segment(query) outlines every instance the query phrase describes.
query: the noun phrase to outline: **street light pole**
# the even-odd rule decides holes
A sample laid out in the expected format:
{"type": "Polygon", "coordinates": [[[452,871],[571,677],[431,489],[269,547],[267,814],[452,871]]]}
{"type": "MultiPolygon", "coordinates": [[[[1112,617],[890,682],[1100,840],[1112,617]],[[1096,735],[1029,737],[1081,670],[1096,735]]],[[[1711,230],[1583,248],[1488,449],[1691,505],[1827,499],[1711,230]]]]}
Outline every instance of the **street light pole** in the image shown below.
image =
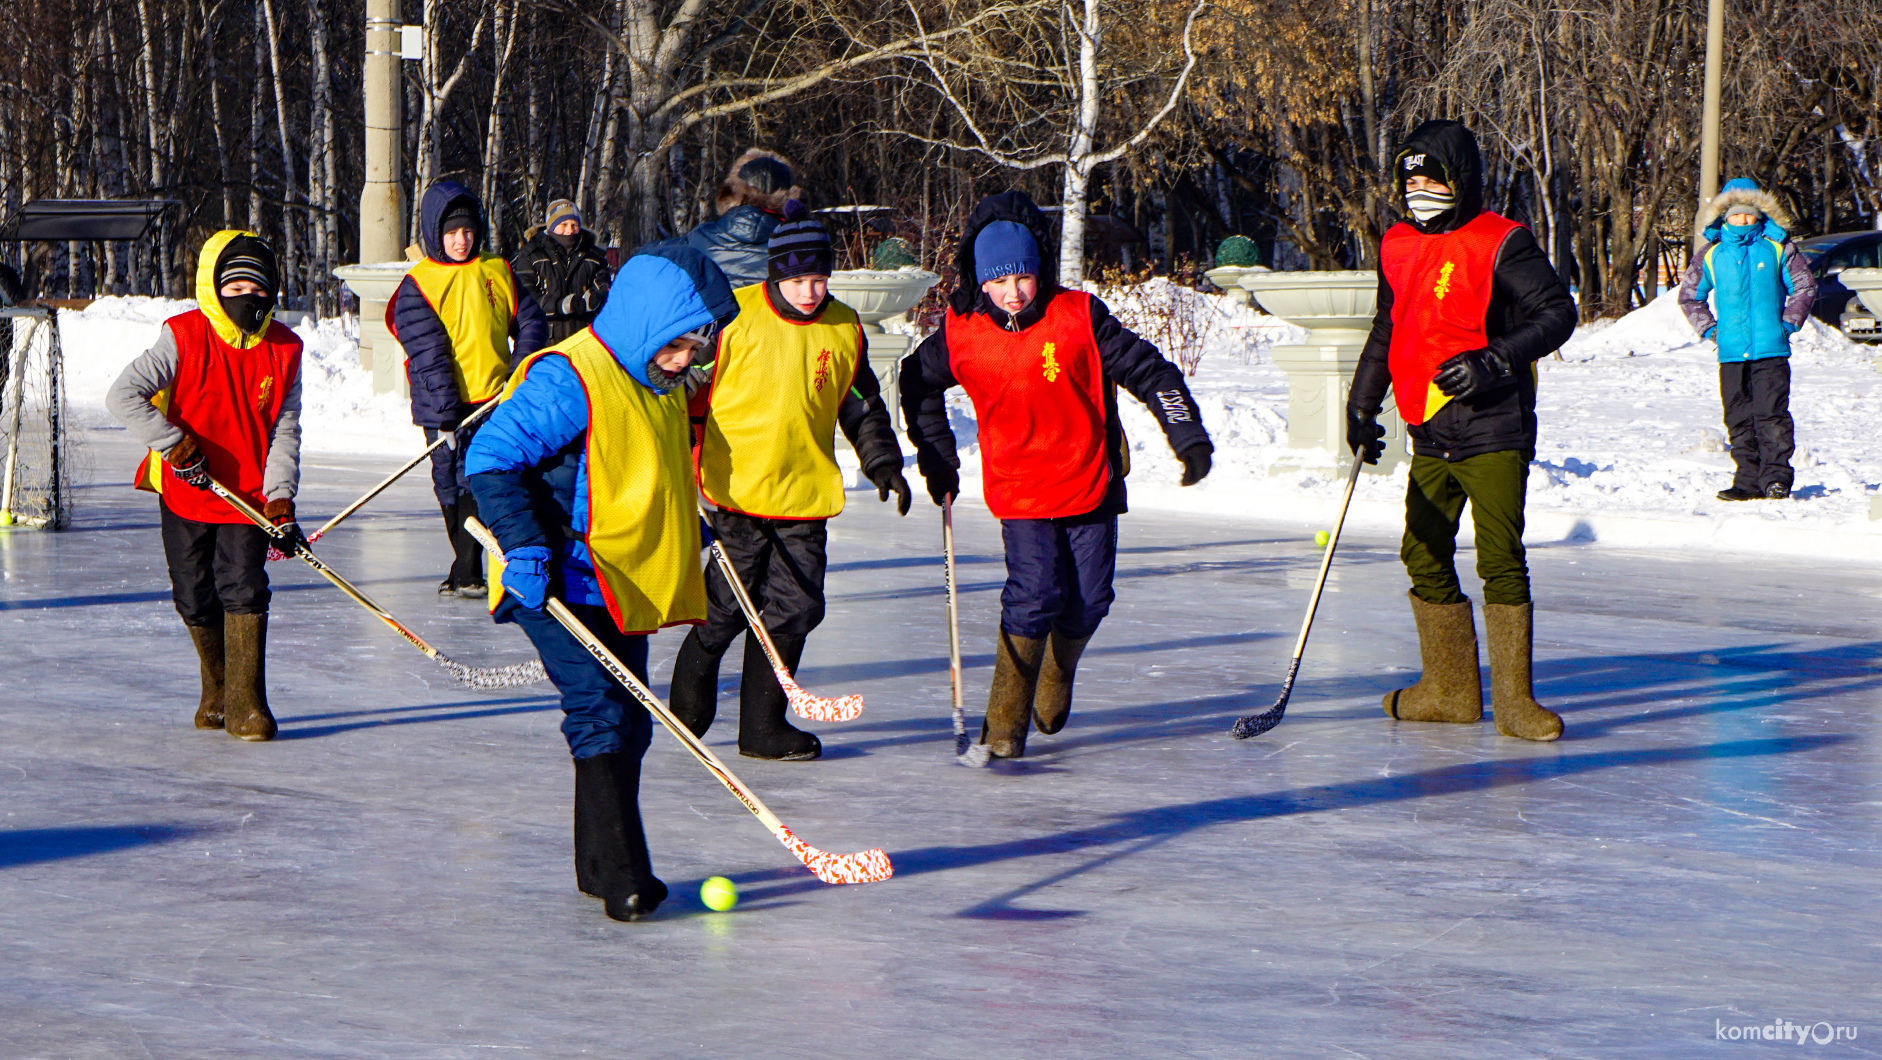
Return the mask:
{"type": "Polygon", "coordinates": [[[400,182],[402,126],[399,8],[398,0],[367,0],[363,88],[365,116],[365,178],[360,201],[360,263],[374,263],[402,260],[405,233],[403,187],[400,182]]]}
{"type": "MultiPolygon", "coordinates": [[[[1699,199],[1701,208],[1718,194],[1720,182],[1719,164],[1720,148],[1720,126],[1724,0],[1708,0],[1708,11],[1705,52],[1700,184],[1699,199]]],[[[1696,252],[1701,238],[1696,232],[1692,241],[1696,252]]]]}

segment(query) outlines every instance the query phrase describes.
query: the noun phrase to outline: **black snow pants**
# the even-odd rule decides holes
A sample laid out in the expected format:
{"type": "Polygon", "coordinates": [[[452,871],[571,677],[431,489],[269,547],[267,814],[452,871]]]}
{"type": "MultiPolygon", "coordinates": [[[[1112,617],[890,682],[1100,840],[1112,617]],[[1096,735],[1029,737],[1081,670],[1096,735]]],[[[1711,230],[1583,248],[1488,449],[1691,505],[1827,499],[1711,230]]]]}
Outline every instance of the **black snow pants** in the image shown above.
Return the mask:
{"type": "MultiPolygon", "coordinates": [[[[827,558],[827,520],[776,520],[720,510],[711,514],[713,528],[772,636],[807,636],[825,617],[824,581],[827,558]]],[[[747,621],[717,561],[707,563],[708,614],[706,624],[696,629],[701,646],[715,656],[723,653],[734,639],[747,628],[747,621]]]]}
{"type": "Polygon", "coordinates": [[[1725,420],[1736,470],[1733,487],[1750,492],[1762,493],[1775,485],[1792,486],[1794,473],[1789,461],[1794,451],[1794,422],[1788,410],[1791,375],[1788,357],[1773,357],[1750,361],[1720,364],[1720,381],[1725,420]]]}
{"type": "Polygon", "coordinates": [[[220,628],[223,614],[268,614],[271,597],[266,565],[269,536],[251,523],[231,524],[199,522],[179,517],[160,501],[161,533],[176,610],[189,627],[220,628]]]}

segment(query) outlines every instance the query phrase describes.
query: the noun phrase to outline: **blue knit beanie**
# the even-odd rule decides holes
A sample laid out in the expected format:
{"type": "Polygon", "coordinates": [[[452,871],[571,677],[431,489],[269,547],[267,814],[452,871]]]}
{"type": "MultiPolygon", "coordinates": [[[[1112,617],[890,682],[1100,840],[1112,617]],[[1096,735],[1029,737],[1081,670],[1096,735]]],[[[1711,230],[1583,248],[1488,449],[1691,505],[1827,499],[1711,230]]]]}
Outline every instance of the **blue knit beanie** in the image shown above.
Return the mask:
{"type": "Polygon", "coordinates": [[[985,225],[976,236],[973,247],[977,283],[983,283],[1010,275],[1021,274],[1039,275],[1041,267],[1041,255],[1033,234],[1026,226],[1012,221],[1000,220],[985,225]]]}

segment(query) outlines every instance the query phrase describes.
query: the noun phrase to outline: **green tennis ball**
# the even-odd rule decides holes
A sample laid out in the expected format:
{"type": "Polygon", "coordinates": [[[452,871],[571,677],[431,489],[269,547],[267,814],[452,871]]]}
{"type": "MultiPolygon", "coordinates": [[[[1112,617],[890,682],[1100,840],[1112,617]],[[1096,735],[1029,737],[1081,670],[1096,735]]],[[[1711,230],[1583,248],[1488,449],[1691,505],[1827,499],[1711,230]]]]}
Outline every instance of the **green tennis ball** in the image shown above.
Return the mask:
{"type": "Polygon", "coordinates": [[[700,897],[703,904],[711,910],[720,912],[732,910],[738,900],[737,888],[730,879],[720,876],[715,876],[703,881],[700,890],[700,897]]]}
{"type": "Polygon", "coordinates": [[[0,527],[9,527],[15,525],[15,519],[11,512],[0,512],[0,527]]]}
{"type": "Polygon", "coordinates": [[[1314,540],[1316,545],[1323,548],[1330,542],[1330,534],[1326,531],[1320,531],[1315,534],[1314,540]]]}

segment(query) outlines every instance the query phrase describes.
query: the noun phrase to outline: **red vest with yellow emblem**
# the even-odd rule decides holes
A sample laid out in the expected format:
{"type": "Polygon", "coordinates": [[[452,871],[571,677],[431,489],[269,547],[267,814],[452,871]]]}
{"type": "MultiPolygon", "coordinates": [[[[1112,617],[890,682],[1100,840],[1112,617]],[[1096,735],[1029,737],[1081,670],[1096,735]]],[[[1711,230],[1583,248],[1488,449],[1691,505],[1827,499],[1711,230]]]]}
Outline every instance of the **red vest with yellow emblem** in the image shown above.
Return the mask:
{"type": "Polygon", "coordinates": [[[1449,399],[1431,383],[1437,369],[1447,359],[1488,346],[1486,324],[1497,256],[1510,233],[1522,226],[1487,210],[1454,231],[1427,235],[1406,222],[1392,227],[1382,239],[1380,268],[1393,293],[1392,332],[1388,361],[1397,408],[1405,422],[1415,426],[1428,422],[1449,399]]]}
{"type": "MultiPolygon", "coordinates": [[[[177,371],[172,385],[154,399],[168,420],[198,440],[212,477],[259,509],[266,503],[262,492],[264,468],[285,394],[301,369],[302,341],[284,325],[272,321],[254,346],[238,349],[223,340],[199,309],[166,320],[177,349],[177,371]]],[[[250,521],[212,493],[185,485],[156,453],[149,453],[139,470],[137,486],[159,492],[165,505],[177,516],[199,522],[246,525],[250,521]]]]}
{"type": "Polygon", "coordinates": [[[951,371],[973,402],[977,418],[985,503],[998,519],[1042,519],[1083,515],[1099,507],[1111,479],[1106,453],[1106,381],[1091,321],[1090,294],[1061,290],[1052,295],[1041,320],[1020,332],[1008,331],[983,313],[949,313],[945,325],[951,371]]]}

